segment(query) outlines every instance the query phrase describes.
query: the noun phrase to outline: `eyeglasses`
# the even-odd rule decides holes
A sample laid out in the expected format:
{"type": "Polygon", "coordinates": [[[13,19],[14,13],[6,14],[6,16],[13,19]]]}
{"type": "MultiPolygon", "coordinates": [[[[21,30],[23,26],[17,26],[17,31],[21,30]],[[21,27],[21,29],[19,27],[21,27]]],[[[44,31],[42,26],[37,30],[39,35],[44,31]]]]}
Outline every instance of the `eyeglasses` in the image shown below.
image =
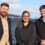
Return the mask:
{"type": "Polygon", "coordinates": [[[22,16],[25,17],[30,17],[28,16],[22,16]]]}

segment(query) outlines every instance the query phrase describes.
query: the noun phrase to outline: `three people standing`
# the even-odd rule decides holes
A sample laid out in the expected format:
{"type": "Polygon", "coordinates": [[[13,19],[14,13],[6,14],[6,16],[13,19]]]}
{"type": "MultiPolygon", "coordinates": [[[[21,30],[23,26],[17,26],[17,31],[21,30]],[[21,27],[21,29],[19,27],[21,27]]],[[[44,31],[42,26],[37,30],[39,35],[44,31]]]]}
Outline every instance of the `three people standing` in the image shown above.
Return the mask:
{"type": "MultiPolygon", "coordinates": [[[[44,36],[45,32],[45,5],[43,5],[40,7],[41,17],[40,19],[36,21],[36,27],[34,23],[30,21],[30,13],[28,11],[24,11],[22,15],[22,20],[18,22],[15,33],[16,35],[15,34],[17,44],[20,45],[37,45],[38,41],[37,43],[37,35],[40,43],[40,45],[45,45],[45,34],[44,36]]],[[[11,21],[9,17],[8,16],[9,5],[7,3],[3,3],[1,4],[0,13],[0,45],[12,45],[12,41],[11,28],[11,21]]]]}

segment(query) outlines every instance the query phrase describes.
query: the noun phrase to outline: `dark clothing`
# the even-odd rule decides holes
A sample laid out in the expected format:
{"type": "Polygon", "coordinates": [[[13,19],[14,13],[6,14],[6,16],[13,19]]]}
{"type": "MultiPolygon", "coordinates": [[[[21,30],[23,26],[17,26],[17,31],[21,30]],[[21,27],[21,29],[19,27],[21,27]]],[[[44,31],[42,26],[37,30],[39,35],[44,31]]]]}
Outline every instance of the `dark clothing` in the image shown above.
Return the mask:
{"type": "MultiPolygon", "coordinates": [[[[9,30],[9,39],[10,45],[12,45],[12,40],[11,29],[11,21],[8,17],[7,22],[8,20],[9,30]]],[[[0,41],[2,37],[4,32],[3,31],[3,27],[2,22],[0,17],[0,41]]]]}
{"type": "Polygon", "coordinates": [[[45,40],[45,22],[44,24],[43,20],[39,19],[40,20],[36,21],[37,32],[40,39],[45,40]]]}
{"type": "Polygon", "coordinates": [[[16,31],[16,40],[19,45],[36,45],[36,36],[37,38],[36,32],[36,28],[34,24],[35,23],[29,22],[30,23],[26,26],[22,25],[24,26],[20,25],[23,23],[21,22],[20,21],[17,25],[16,29],[15,33],[16,31]]]}
{"type": "Polygon", "coordinates": [[[38,37],[39,42],[38,40],[39,44],[40,45],[41,44],[41,40],[45,40],[45,24],[41,18],[40,19],[36,21],[36,25],[38,37]]]}

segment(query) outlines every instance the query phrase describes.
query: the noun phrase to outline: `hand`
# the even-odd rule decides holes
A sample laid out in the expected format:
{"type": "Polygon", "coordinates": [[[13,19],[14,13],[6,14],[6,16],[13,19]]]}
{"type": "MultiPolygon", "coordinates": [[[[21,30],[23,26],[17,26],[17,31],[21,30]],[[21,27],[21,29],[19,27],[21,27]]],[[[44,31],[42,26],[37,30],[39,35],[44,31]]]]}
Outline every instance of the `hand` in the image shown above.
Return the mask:
{"type": "Polygon", "coordinates": [[[45,40],[41,40],[41,45],[45,45],[45,40]]]}

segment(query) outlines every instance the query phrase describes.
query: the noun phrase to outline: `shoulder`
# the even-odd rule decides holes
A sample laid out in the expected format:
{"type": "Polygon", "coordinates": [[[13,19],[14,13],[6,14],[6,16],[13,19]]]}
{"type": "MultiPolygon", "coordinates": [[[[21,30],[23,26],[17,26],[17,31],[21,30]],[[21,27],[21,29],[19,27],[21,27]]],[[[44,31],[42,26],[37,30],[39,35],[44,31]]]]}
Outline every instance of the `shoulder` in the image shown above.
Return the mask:
{"type": "Polygon", "coordinates": [[[39,19],[35,22],[42,22],[42,19],[39,19]]]}
{"type": "Polygon", "coordinates": [[[22,23],[22,20],[21,20],[17,22],[17,26],[18,25],[22,23]]]}
{"type": "Polygon", "coordinates": [[[30,24],[31,28],[31,29],[34,33],[35,30],[36,33],[36,27],[34,22],[31,22],[31,26],[30,24]]]}
{"type": "Polygon", "coordinates": [[[40,19],[39,19],[35,22],[35,24],[39,24],[43,21],[40,19]]]}
{"type": "Polygon", "coordinates": [[[35,23],[34,22],[30,22],[31,25],[35,25],[35,23]]]}
{"type": "Polygon", "coordinates": [[[11,18],[7,17],[8,22],[11,23],[11,18]]]}
{"type": "Polygon", "coordinates": [[[11,18],[7,17],[8,20],[11,20],[11,18]]]}
{"type": "Polygon", "coordinates": [[[34,27],[35,25],[35,23],[34,22],[30,22],[30,26],[34,27]]]}
{"type": "Polygon", "coordinates": [[[17,26],[15,27],[20,27],[22,23],[22,20],[21,20],[17,22],[17,26]]]}

